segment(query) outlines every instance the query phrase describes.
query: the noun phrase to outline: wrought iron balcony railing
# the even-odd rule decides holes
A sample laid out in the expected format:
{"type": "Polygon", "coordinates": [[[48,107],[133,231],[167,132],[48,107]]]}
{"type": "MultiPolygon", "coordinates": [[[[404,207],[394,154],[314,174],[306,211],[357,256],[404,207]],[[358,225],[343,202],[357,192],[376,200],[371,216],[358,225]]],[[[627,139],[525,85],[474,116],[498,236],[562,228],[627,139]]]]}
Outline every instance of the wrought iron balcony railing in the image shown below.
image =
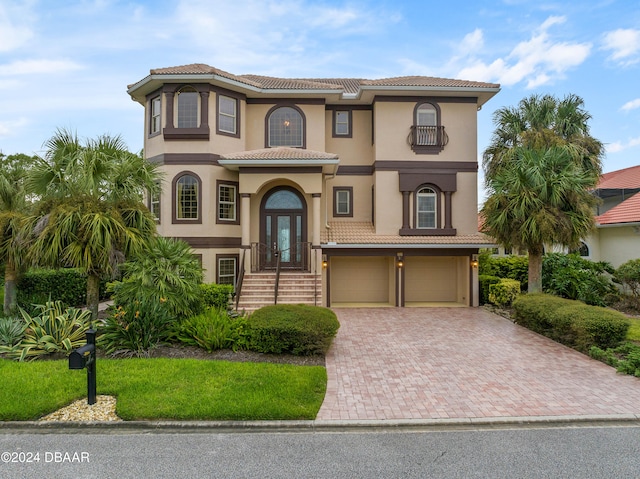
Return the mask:
{"type": "Polygon", "coordinates": [[[442,150],[448,142],[448,135],[446,134],[444,126],[425,126],[413,125],[408,137],[408,141],[412,149],[417,153],[436,153],[442,150]]]}

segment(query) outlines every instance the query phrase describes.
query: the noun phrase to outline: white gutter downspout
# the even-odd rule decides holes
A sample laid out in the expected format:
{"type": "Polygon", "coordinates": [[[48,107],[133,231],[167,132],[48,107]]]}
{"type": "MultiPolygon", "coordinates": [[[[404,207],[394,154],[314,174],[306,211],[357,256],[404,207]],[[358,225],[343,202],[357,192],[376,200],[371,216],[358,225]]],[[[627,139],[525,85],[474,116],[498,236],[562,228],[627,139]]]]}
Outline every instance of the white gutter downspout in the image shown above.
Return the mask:
{"type": "Polygon", "coordinates": [[[333,173],[329,175],[325,175],[324,180],[324,188],[326,193],[325,202],[325,229],[329,231],[330,227],[328,223],[328,196],[329,198],[328,190],[327,181],[335,178],[337,173],[337,170],[339,166],[339,164],[335,164],[333,173]]]}

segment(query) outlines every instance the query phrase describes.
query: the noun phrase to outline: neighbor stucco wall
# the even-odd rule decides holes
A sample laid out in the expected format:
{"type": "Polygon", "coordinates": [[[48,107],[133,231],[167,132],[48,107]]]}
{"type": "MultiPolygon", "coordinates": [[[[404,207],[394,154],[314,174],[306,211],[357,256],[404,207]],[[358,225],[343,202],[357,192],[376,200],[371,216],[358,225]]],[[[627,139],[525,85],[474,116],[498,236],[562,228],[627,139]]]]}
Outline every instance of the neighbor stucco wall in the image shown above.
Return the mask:
{"type": "Polygon", "coordinates": [[[600,260],[609,262],[616,268],[628,260],[640,258],[640,231],[638,227],[630,226],[625,226],[621,227],[607,227],[598,229],[600,249],[600,260]]]}

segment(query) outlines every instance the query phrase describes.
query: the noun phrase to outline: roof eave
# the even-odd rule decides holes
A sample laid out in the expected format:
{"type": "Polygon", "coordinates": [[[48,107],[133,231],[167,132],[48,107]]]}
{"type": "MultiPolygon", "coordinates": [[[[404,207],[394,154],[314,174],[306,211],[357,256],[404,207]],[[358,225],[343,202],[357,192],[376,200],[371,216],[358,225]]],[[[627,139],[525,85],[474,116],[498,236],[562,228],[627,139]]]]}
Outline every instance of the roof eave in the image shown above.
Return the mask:
{"type": "Polygon", "coordinates": [[[248,160],[236,159],[219,159],[218,163],[230,170],[237,171],[241,167],[273,167],[296,166],[302,167],[307,166],[329,166],[334,167],[339,164],[339,159],[323,159],[320,158],[316,159],[252,159],[248,160]]]}
{"type": "Polygon", "coordinates": [[[469,249],[495,247],[498,245],[491,243],[466,243],[462,244],[458,243],[345,243],[329,242],[320,244],[323,249],[388,249],[392,248],[413,249],[422,249],[426,248],[435,249],[469,249]]]}

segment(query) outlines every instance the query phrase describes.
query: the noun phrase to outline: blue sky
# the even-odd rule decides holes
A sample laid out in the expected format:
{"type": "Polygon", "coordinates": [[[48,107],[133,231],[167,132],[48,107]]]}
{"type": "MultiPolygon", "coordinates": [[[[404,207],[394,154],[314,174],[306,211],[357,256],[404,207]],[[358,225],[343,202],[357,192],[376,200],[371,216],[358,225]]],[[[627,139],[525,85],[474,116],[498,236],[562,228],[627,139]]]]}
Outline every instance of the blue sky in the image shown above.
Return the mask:
{"type": "Polygon", "coordinates": [[[143,108],[127,96],[126,86],[145,77],[150,69],[192,63],[205,63],[236,74],[250,73],[284,77],[344,77],[377,78],[410,75],[425,75],[501,83],[503,90],[479,111],[478,154],[488,145],[493,130],[492,115],[497,108],[516,105],[524,96],[549,93],[561,97],[571,92],[582,97],[592,117],[591,134],[607,145],[604,172],[640,164],[640,4],[635,0],[586,0],[579,2],[548,0],[509,0],[438,2],[427,0],[153,0],[40,0],[0,0],[0,149],[4,154],[41,152],[43,143],[59,128],[67,128],[87,139],[106,133],[122,136],[132,152],[141,150],[143,139],[143,108]]]}

